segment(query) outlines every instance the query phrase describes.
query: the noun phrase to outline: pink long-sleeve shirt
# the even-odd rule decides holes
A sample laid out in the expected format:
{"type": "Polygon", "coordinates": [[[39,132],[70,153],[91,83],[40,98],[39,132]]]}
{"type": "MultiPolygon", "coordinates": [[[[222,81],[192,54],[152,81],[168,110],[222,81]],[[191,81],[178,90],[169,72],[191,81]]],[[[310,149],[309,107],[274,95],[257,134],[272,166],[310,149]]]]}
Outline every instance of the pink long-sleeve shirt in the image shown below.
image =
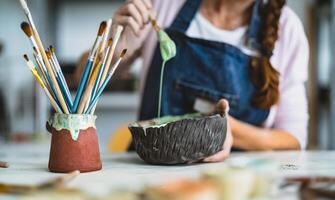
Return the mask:
{"type": "MultiPolygon", "coordinates": [[[[282,11],[279,24],[279,37],[275,45],[274,51],[270,61],[274,67],[280,74],[280,99],[278,104],[273,106],[267,119],[263,125],[266,128],[280,129],[291,133],[299,142],[302,150],[306,147],[307,143],[308,110],[305,83],[307,81],[309,52],[309,47],[302,23],[297,16],[289,7],[285,6],[282,11]]],[[[157,12],[157,22],[164,28],[170,26],[175,17],[185,0],[153,0],[153,5],[157,12]]],[[[157,42],[157,38],[155,32],[151,30],[145,36],[138,46],[141,48],[141,56],[143,60],[143,65],[141,77],[141,88],[143,88],[147,71],[151,61],[157,42]]]]}

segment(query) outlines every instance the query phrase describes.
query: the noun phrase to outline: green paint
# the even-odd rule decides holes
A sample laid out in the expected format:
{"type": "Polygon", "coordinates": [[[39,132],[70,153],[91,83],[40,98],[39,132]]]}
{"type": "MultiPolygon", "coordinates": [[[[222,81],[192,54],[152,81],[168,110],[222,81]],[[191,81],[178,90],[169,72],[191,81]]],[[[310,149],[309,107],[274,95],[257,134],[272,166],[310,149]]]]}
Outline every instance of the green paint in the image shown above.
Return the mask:
{"type": "Polygon", "coordinates": [[[148,128],[157,128],[165,126],[170,123],[171,123],[186,119],[194,119],[199,118],[203,116],[201,113],[193,113],[191,114],[187,114],[179,116],[165,116],[160,118],[156,118],[154,119],[141,122],[137,122],[130,125],[130,126],[148,128]]]}
{"type": "Polygon", "coordinates": [[[163,84],[164,70],[166,61],[163,61],[161,69],[160,82],[159,91],[159,95],[158,110],[158,116],[156,117],[160,117],[161,115],[161,106],[162,90],[163,84]]]}
{"type": "Polygon", "coordinates": [[[79,114],[66,114],[56,113],[51,117],[49,118],[48,123],[51,127],[55,128],[58,131],[62,131],[60,130],[65,129],[69,131],[73,140],[76,141],[78,140],[80,130],[85,130],[91,127],[95,128],[95,123],[96,117],[95,115],[79,114]]]}
{"type": "Polygon", "coordinates": [[[162,30],[158,32],[158,37],[160,45],[160,50],[163,61],[167,61],[173,58],[176,54],[176,46],[173,40],[169,37],[167,33],[162,30]]]}
{"type": "Polygon", "coordinates": [[[158,112],[158,117],[162,116],[161,115],[161,103],[162,93],[162,89],[164,74],[164,70],[166,62],[176,56],[176,46],[173,40],[169,37],[167,33],[161,30],[161,31],[158,32],[158,37],[160,45],[160,51],[163,61],[161,69],[160,81],[159,92],[158,112]]]}

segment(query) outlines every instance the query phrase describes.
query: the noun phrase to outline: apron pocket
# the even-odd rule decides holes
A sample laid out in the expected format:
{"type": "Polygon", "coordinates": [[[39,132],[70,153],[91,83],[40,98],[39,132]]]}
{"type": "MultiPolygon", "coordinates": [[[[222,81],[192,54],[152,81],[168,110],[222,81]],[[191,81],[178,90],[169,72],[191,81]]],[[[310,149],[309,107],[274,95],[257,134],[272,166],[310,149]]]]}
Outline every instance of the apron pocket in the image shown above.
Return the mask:
{"type": "Polygon", "coordinates": [[[173,110],[174,114],[182,114],[190,112],[194,112],[193,106],[197,98],[203,99],[216,104],[222,98],[226,99],[229,103],[230,107],[237,107],[239,98],[238,95],[228,93],[219,91],[218,90],[205,87],[188,82],[179,79],[175,81],[174,85],[173,100],[173,110]]]}

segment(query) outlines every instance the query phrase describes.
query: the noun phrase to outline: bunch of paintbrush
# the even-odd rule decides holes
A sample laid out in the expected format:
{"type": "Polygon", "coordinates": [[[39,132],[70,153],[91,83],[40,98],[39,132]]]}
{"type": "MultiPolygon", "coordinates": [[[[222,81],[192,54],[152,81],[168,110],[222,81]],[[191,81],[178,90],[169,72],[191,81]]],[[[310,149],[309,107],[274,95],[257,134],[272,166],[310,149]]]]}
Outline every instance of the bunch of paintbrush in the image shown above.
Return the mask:
{"type": "Polygon", "coordinates": [[[105,21],[101,22],[96,39],[94,43],[85,67],[74,102],[72,101],[70,92],[59,63],[55,53],[55,49],[51,46],[46,50],[44,48],[34,23],[31,13],[25,0],[20,0],[21,4],[28,19],[28,22],[22,22],[21,27],[22,29],[29,39],[33,47],[34,56],[37,66],[32,62],[26,54],[23,56],[26,62],[36,80],[45,92],[55,110],[60,113],[71,114],[93,114],[99,97],[114,73],[116,69],[125,55],[126,50],[124,49],[115,64],[110,68],[118,41],[123,30],[123,26],[117,26],[114,38],[110,37],[112,28],[112,20],[105,21]]]}

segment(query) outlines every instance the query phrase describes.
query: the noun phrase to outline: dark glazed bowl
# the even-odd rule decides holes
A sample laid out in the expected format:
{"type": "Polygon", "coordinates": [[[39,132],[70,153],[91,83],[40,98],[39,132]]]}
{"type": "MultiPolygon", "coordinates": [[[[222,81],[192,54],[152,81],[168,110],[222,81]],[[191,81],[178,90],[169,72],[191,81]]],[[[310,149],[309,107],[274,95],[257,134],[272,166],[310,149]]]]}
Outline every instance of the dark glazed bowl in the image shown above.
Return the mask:
{"type": "Polygon", "coordinates": [[[150,164],[166,165],[190,163],[199,161],[220,151],[226,138],[227,124],[226,116],[215,115],[209,116],[201,116],[198,114],[189,115],[173,117],[166,117],[140,122],[133,123],[128,126],[132,134],[135,149],[139,156],[146,162],[150,164]]]}

